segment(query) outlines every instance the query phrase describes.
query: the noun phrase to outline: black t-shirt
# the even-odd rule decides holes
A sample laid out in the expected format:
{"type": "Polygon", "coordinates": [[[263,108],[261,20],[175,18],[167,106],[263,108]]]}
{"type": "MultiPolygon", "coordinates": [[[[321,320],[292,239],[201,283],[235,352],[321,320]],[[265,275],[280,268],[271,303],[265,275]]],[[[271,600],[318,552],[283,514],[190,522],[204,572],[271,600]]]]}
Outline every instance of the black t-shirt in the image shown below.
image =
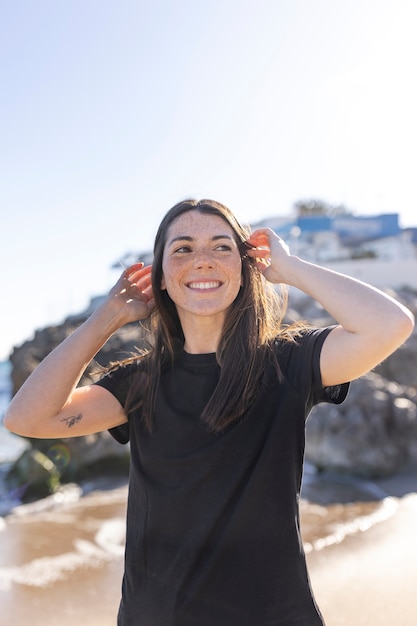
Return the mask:
{"type": "MultiPolygon", "coordinates": [[[[120,442],[130,440],[131,454],[125,564],[122,598],[118,626],[319,626],[323,623],[311,592],[300,533],[298,505],[304,452],[305,420],[311,408],[321,401],[340,403],[346,396],[349,384],[323,389],[320,376],[319,359],[323,342],[331,328],[310,330],[295,342],[275,342],[283,379],[279,383],[274,365],[269,366],[259,394],[243,418],[219,434],[214,434],[198,419],[218,381],[219,367],[214,354],[191,355],[184,352],[178,353],[173,367],[163,372],[157,396],[152,434],[144,427],[139,411],[131,415],[129,423],[111,431],[120,442]]],[[[128,388],[138,369],[136,363],[120,368],[99,381],[124,404],[128,388]]]]}

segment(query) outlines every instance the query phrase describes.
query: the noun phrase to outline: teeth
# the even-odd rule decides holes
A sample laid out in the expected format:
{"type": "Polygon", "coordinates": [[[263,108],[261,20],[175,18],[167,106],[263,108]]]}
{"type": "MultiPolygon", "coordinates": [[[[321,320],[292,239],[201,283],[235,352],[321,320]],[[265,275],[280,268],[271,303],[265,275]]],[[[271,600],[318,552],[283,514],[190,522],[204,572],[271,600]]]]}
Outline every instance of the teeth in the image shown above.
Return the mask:
{"type": "Polygon", "coordinates": [[[209,282],[194,282],[189,284],[189,287],[193,289],[202,289],[200,290],[216,288],[220,286],[220,283],[216,281],[217,282],[213,281],[209,282]]]}

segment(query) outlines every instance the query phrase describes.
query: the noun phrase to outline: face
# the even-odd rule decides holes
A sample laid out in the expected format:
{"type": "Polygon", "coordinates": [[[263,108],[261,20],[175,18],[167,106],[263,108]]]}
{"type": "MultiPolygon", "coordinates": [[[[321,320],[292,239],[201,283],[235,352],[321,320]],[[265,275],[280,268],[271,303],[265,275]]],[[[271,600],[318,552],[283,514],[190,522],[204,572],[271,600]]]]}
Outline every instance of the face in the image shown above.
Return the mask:
{"type": "Polygon", "coordinates": [[[230,306],[237,296],[241,285],[242,266],[240,253],[232,229],[228,223],[217,215],[205,214],[191,209],[177,218],[169,227],[162,262],[162,277],[161,288],[167,290],[168,294],[175,304],[182,324],[192,316],[216,316],[222,324],[230,306]]]}

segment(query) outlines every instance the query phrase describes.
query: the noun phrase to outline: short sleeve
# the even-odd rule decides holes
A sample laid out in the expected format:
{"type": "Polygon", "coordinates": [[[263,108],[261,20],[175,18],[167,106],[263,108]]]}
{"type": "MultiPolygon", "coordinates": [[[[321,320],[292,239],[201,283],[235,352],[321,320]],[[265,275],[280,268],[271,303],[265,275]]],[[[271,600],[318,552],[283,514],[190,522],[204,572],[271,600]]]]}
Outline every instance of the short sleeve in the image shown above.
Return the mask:
{"type": "Polygon", "coordinates": [[[335,404],[341,404],[345,399],[348,393],[350,384],[349,382],[332,386],[323,387],[320,366],[320,357],[323,344],[327,336],[336,326],[332,326],[324,329],[320,329],[313,332],[312,335],[315,339],[313,350],[312,368],[313,378],[312,384],[313,400],[313,405],[322,402],[327,402],[335,404]]]}
{"type": "Polygon", "coordinates": [[[320,358],[322,347],[326,338],[336,326],[330,326],[323,328],[308,328],[299,336],[292,341],[279,342],[279,348],[278,357],[281,369],[290,384],[304,397],[308,411],[315,405],[322,402],[328,402],[336,404],[342,403],[346,397],[349,389],[349,383],[323,388],[320,369],[320,358]]]}
{"type": "MultiPolygon", "coordinates": [[[[109,372],[101,379],[93,384],[103,387],[112,393],[124,408],[133,378],[137,372],[138,368],[136,363],[118,367],[118,368],[109,372]]],[[[108,430],[115,440],[122,444],[128,443],[130,439],[130,426],[128,422],[108,430]]]]}

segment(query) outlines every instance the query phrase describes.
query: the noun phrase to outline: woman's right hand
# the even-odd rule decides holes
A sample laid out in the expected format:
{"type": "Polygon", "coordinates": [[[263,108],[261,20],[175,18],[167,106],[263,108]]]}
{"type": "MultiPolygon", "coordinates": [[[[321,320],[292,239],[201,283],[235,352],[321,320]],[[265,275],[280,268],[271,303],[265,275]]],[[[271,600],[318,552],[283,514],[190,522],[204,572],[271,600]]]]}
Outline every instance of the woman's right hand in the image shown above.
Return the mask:
{"type": "Polygon", "coordinates": [[[126,269],[109,293],[105,300],[88,319],[42,360],[14,397],[5,413],[4,422],[7,428],[13,432],[28,437],[50,438],[86,435],[108,429],[125,422],[127,418],[121,405],[111,393],[95,385],[77,386],[86,367],[114,332],[125,324],[147,318],[154,309],[154,303],[151,284],[151,267],[139,262],[126,269]]]}
{"type": "Polygon", "coordinates": [[[121,317],[121,323],[124,324],[145,319],[151,314],[155,307],[151,282],[151,277],[152,265],[144,266],[143,263],[136,263],[125,270],[109,293],[105,303],[117,307],[117,312],[121,317]]]}

